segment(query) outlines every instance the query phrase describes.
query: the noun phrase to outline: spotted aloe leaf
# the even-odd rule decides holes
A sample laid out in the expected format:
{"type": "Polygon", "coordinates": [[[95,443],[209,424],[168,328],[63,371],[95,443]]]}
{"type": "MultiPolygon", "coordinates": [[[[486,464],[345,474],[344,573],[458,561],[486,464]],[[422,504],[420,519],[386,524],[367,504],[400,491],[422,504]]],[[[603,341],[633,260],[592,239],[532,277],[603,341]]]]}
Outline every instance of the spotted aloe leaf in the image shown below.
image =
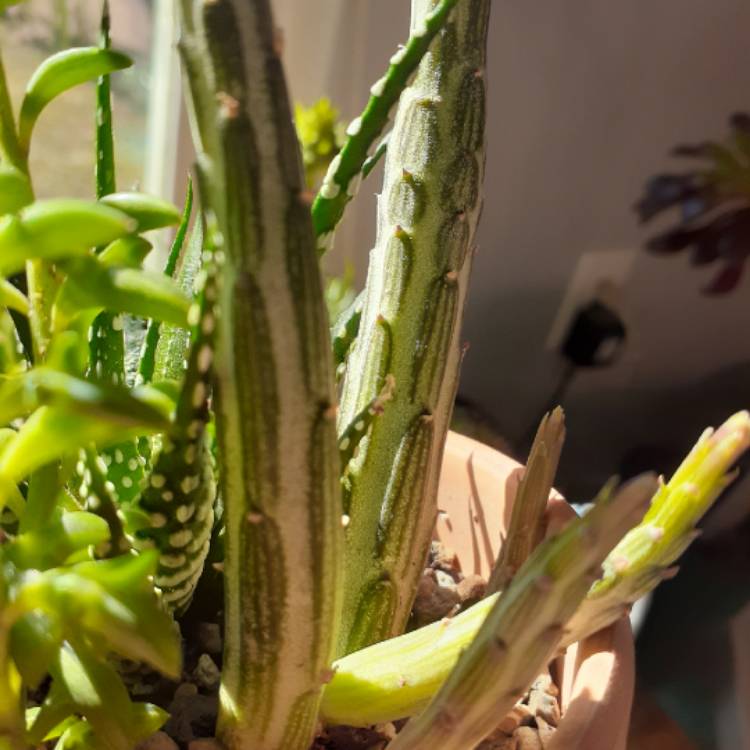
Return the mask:
{"type": "Polygon", "coordinates": [[[155,441],[155,455],[152,459],[153,469],[138,505],[150,516],[150,528],[141,532],[140,537],[153,541],[160,554],[155,583],[162,592],[164,602],[169,610],[179,614],[188,606],[200,578],[209,549],[214,518],[216,485],[206,429],[210,416],[208,409],[214,351],[215,307],[217,296],[215,265],[211,261],[206,270],[199,275],[198,282],[201,287],[195,309],[197,319],[191,333],[191,344],[173,426],[168,432],[155,441]]]}
{"type": "MultiPolygon", "coordinates": [[[[117,516],[115,504],[119,502],[126,505],[132,502],[139,492],[143,478],[143,464],[134,439],[103,450],[101,456],[105,469],[103,478],[96,450],[86,450],[83,455],[83,463],[90,482],[83,481],[78,489],[87,491],[83,494],[86,504],[107,519],[112,535],[109,550],[127,549],[120,520],[117,516]]],[[[117,207],[137,222],[139,231],[143,231],[151,214],[159,211],[160,206],[143,208],[130,194],[116,194],[116,177],[112,115],[110,76],[105,74],[98,78],[96,86],[96,161],[95,178],[97,199],[106,205],[117,207]]],[[[89,332],[89,374],[95,378],[107,382],[126,383],[125,352],[125,335],[122,317],[116,312],[104,310],[95,317],[89,332]]],[[[137,258],[144,257],[150,248],[150,244],[136,235],[129,235],[97,250],[101,264],[110,267],[121,265],[130,268],[141,268],[137,258]]],[[[110,50],[110,24],[109,5],[105,1],[101,18],[99,47],[103,50],[110,50]]]]}
{"type": "MultiPolygon", "coordinates": [[[[170,322],[163,322],[156,330],[158,338],[153,355],[153,367],[151,377],[155,383],[166,381],[180,381],[184,376],[186,360],[190,345],[190,330],[184,326],[175,325],[170,322]]],[[[182,250],[178,267],[174,269],[176,286],[186,295],[192,298],[195,292],[194,286],[201,268],[204,249],[204,231],[202,218],[198,217],[182,250]]],[[[142,362],[146,362],[147,353],[145,349],[142,362]]],[[[146,344],[150,344],[148,331],[146,344]]],[[[169,262],[167,270],[172,269],[169,262]]]]}
{"type": "MultiPolygon", "coordinates": [[[[192,214],[193,198],[192,180],[189,180],[183,213],[164,268],[164,275],[170,278],[174,277],[178,263],[183,256],[183,252],[192,214]]],[[[153,379],[156,365],[157,351],[161,336],[162,322],[155,319],[149,322],[139,360],[138,371],[138,381],[148,383],[153,379]]],[[[197,269],[188,271],[199,265],[203,239],[200,216],[196,222],[187,247],[183,264],[185,277],[181,280],[180,287],[187,292],[192,291],[192,282],[197,269]]],[[[171,335],[182,339],[183,357],[187,342],[180,328],[171,328],[165,337],[171,335]]]]}

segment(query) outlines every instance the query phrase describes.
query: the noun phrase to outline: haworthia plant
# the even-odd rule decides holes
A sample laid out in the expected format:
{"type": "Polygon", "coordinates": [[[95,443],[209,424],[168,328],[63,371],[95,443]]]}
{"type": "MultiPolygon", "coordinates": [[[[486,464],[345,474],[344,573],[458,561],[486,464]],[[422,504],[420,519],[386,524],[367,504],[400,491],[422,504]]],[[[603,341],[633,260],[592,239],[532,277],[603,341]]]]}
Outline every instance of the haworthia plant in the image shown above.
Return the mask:
{"type": "MultiPolygon", "coordinates": [[[[338,424],[342,434],[382,388],[386,374],[396,379],[393,398],[362,443],[345,488],[351,522],[346,531],[343,623],[338,650],[340,655],[401,632],[405,626],[431,538],[436,512],[435,500],[442,450],[452,408],[461,357],[460,321],[469,277],[484,167],[485,47],[490,0],[468,0],[459,3],[400,101],[386,158],[384,188],[380,198],[378,236],[372,256],[357,337],[348,353],[338,424]]],[[[421,32],[437,5],[429,0],[413,3],[412,33],[421,32]]]]}
{"type": "MultiPolygon", "coordinates": [[[[117,383],[125,381],[125,345],[123,319],[116,313],[103,311],[95,318],[90,330],[90,347],[89,368],[95,377],[117,383]]],[[[99,77],[96,84],[95,143],[96,156],[95,171],[95,186],[96,198],[100,200],[116,192],[115,160],[112,115],[110,77],[106,74],[99,77]]],[[[138,454],[135,439],[104,450],[102,455],[107,479],[113,485],[112,495],[126,503],[132,502],[140,491],[143,475],[141,458],[138,454]]],[[[109,4],[104,2],[100,32],[100,49],[109,50],[111,45],[109,4]]],[[[89,453],[90,464],[89,471],[94,475],[98,474],[93,453],[89,453]]]]}
{"type": "Polygon", "coordinates": [[[154,581],[162,593],[163,601],[170,611],[182,612],[191,601],[208,553],[213,522],[216,485],[206,433],[206,426],[209,420],[209,400],[214,352],[215,303],[218,296],[214,269],[211,265],[210,274],[202,273],[198,281],[202,287],[199,291],[189,353],[180,352],[180,363],[187,354],[187,367],[172,428],[159,439],[152,461],[153,468],[149,478],[149,484],[142,493],[139,502],[140,507],[149,514],[150,528],[140,535],[153,541],[161,553],[154,581]]]}
{"type": "Polygon", "coordinates": [[[192,97],[199,151],[200,182],[209,233],[219,266],[215,413],[222,466],[220,480],[226,526],[224,573],[226,631],[218,732],[229,747],[306,750],[313,736],[320,696],[332,655],[340,607],[339,589],[341,533],[341,509],[336,438],[334,379],[326,313],[309,208],[302,198],[304,186],[298,147],[267,0],[250,3],[228,0],[196,5],[186,0],[181,5],[184,34],[182,45],[192,97]]]}

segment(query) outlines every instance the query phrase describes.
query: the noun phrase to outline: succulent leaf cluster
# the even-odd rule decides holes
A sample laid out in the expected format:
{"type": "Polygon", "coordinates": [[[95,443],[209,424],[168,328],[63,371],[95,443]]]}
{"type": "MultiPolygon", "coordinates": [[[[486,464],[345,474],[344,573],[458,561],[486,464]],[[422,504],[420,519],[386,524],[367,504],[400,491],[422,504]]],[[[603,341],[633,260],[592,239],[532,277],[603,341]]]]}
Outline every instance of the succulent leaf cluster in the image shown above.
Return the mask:
{"type": "Polygon", "coordinates": [[[672,254],[688,250],[691,266],[719,265],[719,270],[704,289],[704,293],[716,295],[731,292],[740,281],[750,249],[750,114],[737,112],[730,119],[731,136],[723,142],[712,141],[677,146],[673,151],[673,156],[691,160],[696,166],[684,171],[659,174],[647,181],[643,196],[635,207],[642,223],[646,223],[677,208],[679,218],[676,225],[651,237],[647,243],[647,249],[656,254],[672,254]]]}

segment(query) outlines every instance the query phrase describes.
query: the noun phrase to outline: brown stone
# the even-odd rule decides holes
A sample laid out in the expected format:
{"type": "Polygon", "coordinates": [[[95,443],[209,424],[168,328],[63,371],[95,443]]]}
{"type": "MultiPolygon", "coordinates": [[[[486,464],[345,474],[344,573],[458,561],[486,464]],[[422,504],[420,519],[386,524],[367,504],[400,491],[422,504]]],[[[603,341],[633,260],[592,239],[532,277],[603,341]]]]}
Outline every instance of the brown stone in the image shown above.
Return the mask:
{"type": "Polygon", "coordinates": [[[518,703],[506,716],[498,726],[498,730],[510,736],[519,726],[528,725],[532,722],[533,715],[525,704],[518,703]]]}
{"type": "Polygon", "coordinates": [[[522,726],[518,728],[514,735],[518,741],[517,750],[545,750],[537,730],[531,727],[522,726]]]}
{"type": "Polygon", "coordinates": [[[465,604],[477,602],[483,598],[485,594],[487,585],[485,579],[480,576],[475,574],[471,574],[458,583],[457,592],[461,602],[465,604]]]}
{"type": "Polygon", "coordinates": [[[217,738],[202,738],[193,740],[188,743],[188,750],[225,750],[223,745],[217,738]]]}
{"type": "Polygon", "coordinates": [[[136,750],[179,750],[177,743],[167,734],[164,732],[160,731],[153,734],[136,745],[136,750]]]}

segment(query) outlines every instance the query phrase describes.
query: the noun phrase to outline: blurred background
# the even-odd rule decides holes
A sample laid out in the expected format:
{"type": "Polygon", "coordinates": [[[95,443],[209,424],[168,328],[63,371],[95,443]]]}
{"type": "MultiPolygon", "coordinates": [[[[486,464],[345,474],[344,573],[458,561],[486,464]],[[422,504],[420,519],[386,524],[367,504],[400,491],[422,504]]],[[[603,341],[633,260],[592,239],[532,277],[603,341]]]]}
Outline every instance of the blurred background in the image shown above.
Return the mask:
{"type": "MultiPolygon", "coordinates": [[[[750,403],[750,273],[706,293],[723,268],[737,269],[750,249],[750,229],[739,221],[686,253],[651,253],[644,246],[676,223],[677,214],[668,212],[643,227],[634,206],[645,196],[657,207],[667,186],[646,182],[662,172],[685,176],[705,164],[670,154],[677,145],[730,141],[730,115],[750,110],[749,3],[745,0],[629,0],[495,0],[490,37],[487,177],[484,209],[464,331],[470,349],[463,369],[457,425],[523,460],[540,415],[556,402],[567,412],[568,434],[558,485],[570,500],[586,502],[612,473],[628,476],[648,467],[668,473],[703,429],[750,403]]],[[[639,683],[630,747],[641,750],[750,748],[750,487],[745,472],[704,524],[704,536],[685,558],[682,575],[661,587],[649,607],[637,640],[639,683]]],[[[122,189],[136,185],[181,202],[192,154],[181,97],[171,0],[111,0],[114,44],[134,57],[137,65],[114,78],[117,155],[122,189]]],[[[275,0],[278,24],[283,32],[285,62],[294,100],[307,106],[327,96],[346,122],[357,114],[396,45],[407,37],[408,0],[275,0]]],[[[54,49],[96,42],[99,0],[31,0],[0,17],[0,32],[12,91],[18,97],[35,67],[54,49]]],[[[55,102],[42,119],[32,159],[39,194],[46,197],[65,174],[65,194],[91,196],[92,94],[83,86],[55,102]],[[91,111],[90,127],[81,127],[81,111],[91,111]]],[[[379,176],[367,181],[325,266],[330,275],[350,274],[356,287],[364,282],[368,254],[374,239],[374,204],[379,176]]],[[[695,209],[695,195],[687,190],[682,215],[695,209]]]]}

